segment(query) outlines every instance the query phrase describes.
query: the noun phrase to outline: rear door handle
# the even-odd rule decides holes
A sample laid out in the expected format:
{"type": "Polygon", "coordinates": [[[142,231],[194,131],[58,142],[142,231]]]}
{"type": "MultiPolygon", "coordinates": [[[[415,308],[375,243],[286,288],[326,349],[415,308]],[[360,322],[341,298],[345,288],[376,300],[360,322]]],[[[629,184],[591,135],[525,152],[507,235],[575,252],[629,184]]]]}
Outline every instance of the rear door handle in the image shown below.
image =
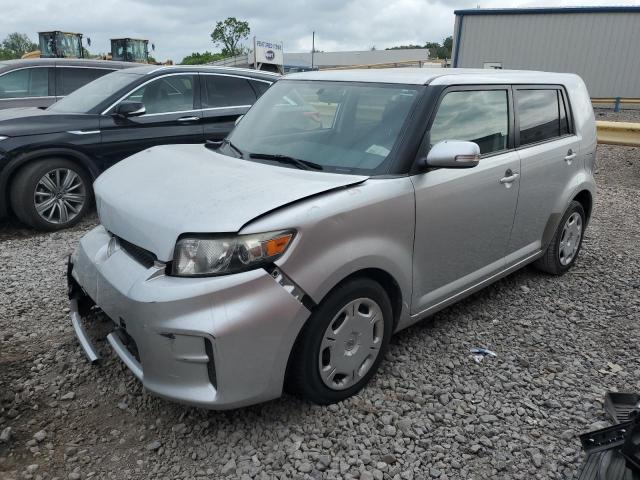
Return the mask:
{"type": "Polygon", "coordinates": [[[512,183],[519,178],[519,174],[517,173],[513,173],[510,171],[508,171],[506,176],[500,179],[499,182],[502,184],[510,184],[512,183]]]}
{"type": "Polygon", "coordinates": [[[575,159],[576,157],[576,153],[571,149],[570,148],[566,155],[564,158],[565,161],[570,165],[574,158],[575,159]]]}
{"type": "Polygon", "coordinates": [[[190,117],[182,117],[177,119],[177,121],[181,123],[190,122],[195,122],[200,120],[200,117],[192,116],[190,117]]]}

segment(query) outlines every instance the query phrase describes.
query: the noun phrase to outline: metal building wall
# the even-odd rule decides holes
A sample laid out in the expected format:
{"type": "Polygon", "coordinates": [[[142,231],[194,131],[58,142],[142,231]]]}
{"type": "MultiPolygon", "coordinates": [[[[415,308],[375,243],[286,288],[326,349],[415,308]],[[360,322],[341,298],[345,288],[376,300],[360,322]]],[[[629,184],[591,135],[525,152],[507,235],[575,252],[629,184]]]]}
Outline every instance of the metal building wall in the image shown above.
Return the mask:
{"type": "Polygon", "coordinates": [[[640,10],[633,12],[606,12],[499,14],[466,14],[457,12],[454,36],[454,56],[458,67],[483,68],[484,62],[501,62],[504,69],[523,69],[577,73],[584,79],[592,98],[611,97],[629,97],[640,98],[640,10]]]}

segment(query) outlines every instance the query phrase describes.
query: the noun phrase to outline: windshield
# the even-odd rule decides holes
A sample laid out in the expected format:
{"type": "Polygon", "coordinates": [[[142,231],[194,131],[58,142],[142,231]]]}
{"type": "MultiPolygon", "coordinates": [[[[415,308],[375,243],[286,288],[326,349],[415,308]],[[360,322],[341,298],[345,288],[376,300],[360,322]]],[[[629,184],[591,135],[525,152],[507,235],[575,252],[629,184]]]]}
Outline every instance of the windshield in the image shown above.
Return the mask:
{"type": "Polygon", "coordinates": [[[139,74],[128,73],[124,71],[116,71],[103,76],[81,87],[48,108],[51,111],[63,113],[89,113],[112,95],[133,82],[139,78],[139,74]]]}
{"type": "Polygon", "coordinates": [[[385,172],[388,166],[386,162],[402,130],[403,125],[418,94],[418,86],[316,81],[292,81],[282,80],[273,85],[250,110],[228,138],[231,146],[221,149],[222,153],[242,152],[244,157],[285,156],[319,165],[325,171],[371,175],[385,172]]]}

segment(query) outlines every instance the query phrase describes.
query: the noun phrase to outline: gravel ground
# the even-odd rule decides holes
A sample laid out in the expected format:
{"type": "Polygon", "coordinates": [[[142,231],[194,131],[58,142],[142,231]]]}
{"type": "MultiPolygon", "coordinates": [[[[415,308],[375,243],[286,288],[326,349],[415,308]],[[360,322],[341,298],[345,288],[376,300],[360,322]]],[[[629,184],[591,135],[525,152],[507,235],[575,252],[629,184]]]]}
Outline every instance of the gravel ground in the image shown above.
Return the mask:
{"type": "Polygon", "coordinates": [[[606,418],[602,410],[603,394],[610,389],[640,391],[640,370],[636,348],[640,341],[640,218],[637,207],[640,189],[640,150],[603,146],[599,150],[599,197],[577,266],[564,277],[548,277],[529,267],[395,336],[378,375],[359,396],[337,405],[320,408],[289,397],[237,411],[213,412],[181,406],[147,395],[103,341],[98,343],[105,360],[98,368],[87,364],[69,323],[64,275],[65,259],[82,234],[97,222],[94,216],[68,232],[38,234],[8,223],[0,224],[0,479],[39,478],[46,479],[249,478],[472,479],[575,479],[583,457],[576,434],[598,427],[606,418]],[[477,365],[469,355],[469,347],[482,345],[498,354],[477,365]]]}

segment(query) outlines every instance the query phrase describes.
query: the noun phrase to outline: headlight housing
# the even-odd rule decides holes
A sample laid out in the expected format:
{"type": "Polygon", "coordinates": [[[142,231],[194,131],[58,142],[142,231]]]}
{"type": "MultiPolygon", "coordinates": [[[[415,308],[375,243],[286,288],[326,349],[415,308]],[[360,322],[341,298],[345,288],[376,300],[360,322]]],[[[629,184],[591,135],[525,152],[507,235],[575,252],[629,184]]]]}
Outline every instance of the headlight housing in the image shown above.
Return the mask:
{"type": "Polygon", "coordinates": [[[284,254],[296,234],[293,229],[280,231],[246,235],[186,235],[179,239],[176,244],[172,268],[172,275],[186,277],[212,276],[225,275],[260,268],[274,261],[284,254]]]}
{"type": "Polygon", "coordinates": [[[0,141],[2,141],[7,139],[10,137],[0,135],[0,141]]]}

